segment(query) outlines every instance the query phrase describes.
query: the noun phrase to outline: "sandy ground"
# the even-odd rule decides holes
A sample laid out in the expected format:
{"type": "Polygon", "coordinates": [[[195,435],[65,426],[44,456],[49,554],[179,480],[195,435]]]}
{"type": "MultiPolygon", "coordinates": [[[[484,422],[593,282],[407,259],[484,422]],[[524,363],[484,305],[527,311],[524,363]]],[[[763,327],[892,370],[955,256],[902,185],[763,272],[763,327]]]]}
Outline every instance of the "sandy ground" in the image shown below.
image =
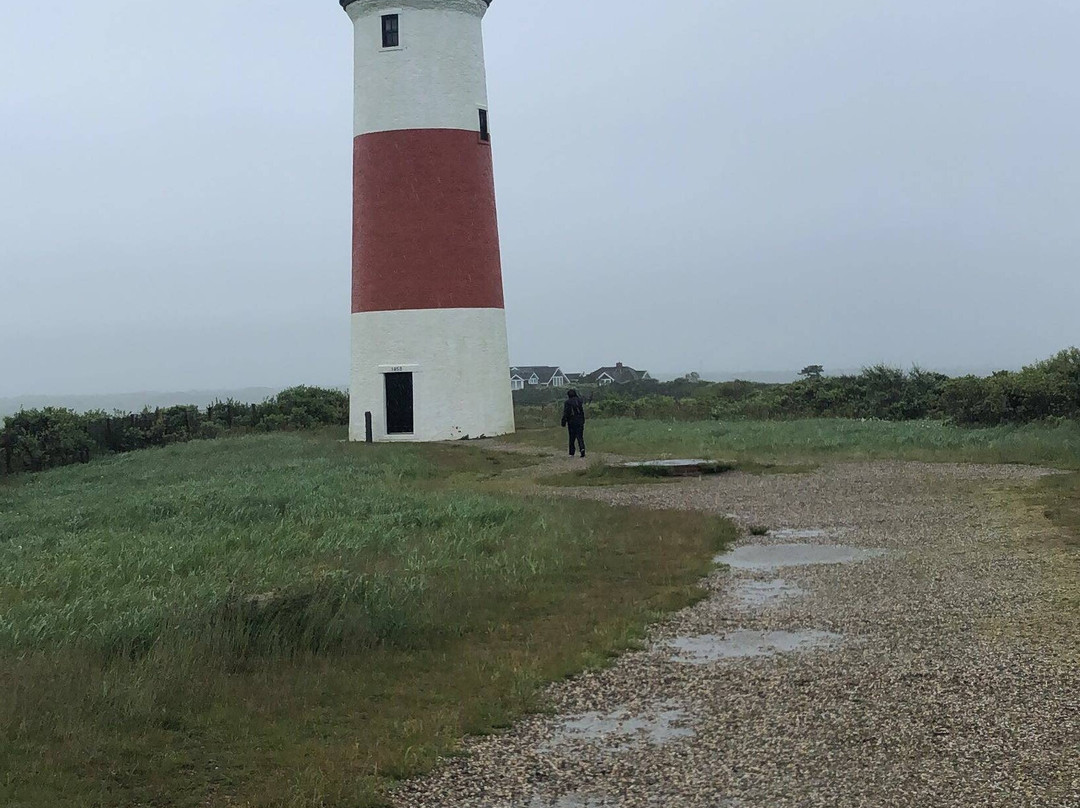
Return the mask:
{"type": "MultiPolygon", "coordinates": [[[[431,776],[404,784],[396,798],[401,807],[520,808],[870,806],[1080,806],[1080,626],[1060,608],[1064,589],[1075,586],[1080,562],[1058,542],[1038,510],[1024,506],[1026,492],[1045,471],[1031,468],[905,463],[856,463],[827,466],[811,474],[758,476],[736,473],[664,485],[552,490],[552,495],[594,498],[616,505],[697,509],[770,528],[768,535],[747,537],[706,582],[711,597],[653,627],[648,650],[626,654],[612,667],[551,687],[552,714],[529,717],[505,735],[465,741],[466,756],[448,760],[431,776]]],[[[532,469],[533,475],[571,466],[561,456],[532,469]]]]}

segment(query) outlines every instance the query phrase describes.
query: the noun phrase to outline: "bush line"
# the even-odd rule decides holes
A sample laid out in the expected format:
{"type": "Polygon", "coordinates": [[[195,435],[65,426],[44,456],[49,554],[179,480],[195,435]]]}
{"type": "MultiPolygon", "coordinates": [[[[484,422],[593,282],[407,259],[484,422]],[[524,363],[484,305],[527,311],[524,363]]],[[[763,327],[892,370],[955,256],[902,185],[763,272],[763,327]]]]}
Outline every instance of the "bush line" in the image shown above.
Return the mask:
{"type": "MultiPolygon", "coordinates": [[[[987,427],[1024,424],[1052,420],[1080,420],[1080,349],[1072,348],[1018,371],[1001,371],[984,378],[972,375],[952,378],[916,367],[909,371],[881,364],[865,369],[860,374],[812,377],[784,385],[741,381],[714,383],[685,379],[669,382],[646,381],[585,391],[591,416],[692,421],[715,420],[791,420],[813,418],[832,418],[897,421],[936,420],[963,427],[987,427]]],[[[562,391],[547,389],[515,392],[519,425],[542,426],[558,420],[562,391]]]]}
{"type": "Polygon", "coordinates": [[[200,439],[216,438],[227,432],[247,431],[270,432],[346,425],[348,421],[348,395],[341,391],[316,387],[298,386],[283,391],[259,404],[247,404],[230,399],[213,403],[206,408],[184,405],[132,413],[93,411],[81,414],[69,409],[54,407],[26,410],[5,418],[0,435],[0,476],[28,472],[37,472],[56,467],[88,462],[96,457],[200,439]]]}

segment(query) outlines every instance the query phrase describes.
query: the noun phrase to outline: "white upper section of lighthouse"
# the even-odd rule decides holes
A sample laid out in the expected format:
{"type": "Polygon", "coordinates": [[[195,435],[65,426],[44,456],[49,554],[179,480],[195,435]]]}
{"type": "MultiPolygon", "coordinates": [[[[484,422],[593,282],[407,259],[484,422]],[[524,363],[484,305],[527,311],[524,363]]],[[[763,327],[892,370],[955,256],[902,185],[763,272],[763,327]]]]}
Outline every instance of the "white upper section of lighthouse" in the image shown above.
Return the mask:
{"type": "Polygon", "coordinates": [[[368,13],[374,10],[390,9],[404,5],[415,8],[449,8],[469,12],[482,16],[493,0],[404,0],[404,3],[399,0],[342,0],[341,4],[350,14],[357,13],[368,13]],[[354,6],[360,8],[354,10],[354,6]]]}
{"type": "Polygon", "coordinates": [[[355,135],[409,129],[439,129],[478,130],[478,110],[488,108],[481,19],[489,6],[485,0],[355,0],[345,8],[355,26],[355,64],[356,78],[355,135]],[[384,18],[396,14],[398,46],[383,47],[384,18]]]}

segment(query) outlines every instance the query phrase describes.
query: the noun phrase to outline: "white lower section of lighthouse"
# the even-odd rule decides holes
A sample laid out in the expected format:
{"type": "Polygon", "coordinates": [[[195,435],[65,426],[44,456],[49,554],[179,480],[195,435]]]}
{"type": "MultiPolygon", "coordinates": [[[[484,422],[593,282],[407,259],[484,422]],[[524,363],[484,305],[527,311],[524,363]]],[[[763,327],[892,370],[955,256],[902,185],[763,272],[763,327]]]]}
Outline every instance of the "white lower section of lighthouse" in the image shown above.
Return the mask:
{"type": "Polygon", "coordinates": [[[360,312],[352,315],[351,440],[362,441],[366,436],[366,414],[370,412],[374,441],[439,441],[507,434],[515,431],[512,396],[508,379],[509,360],[504,309],[467,308],[360,312]]]}

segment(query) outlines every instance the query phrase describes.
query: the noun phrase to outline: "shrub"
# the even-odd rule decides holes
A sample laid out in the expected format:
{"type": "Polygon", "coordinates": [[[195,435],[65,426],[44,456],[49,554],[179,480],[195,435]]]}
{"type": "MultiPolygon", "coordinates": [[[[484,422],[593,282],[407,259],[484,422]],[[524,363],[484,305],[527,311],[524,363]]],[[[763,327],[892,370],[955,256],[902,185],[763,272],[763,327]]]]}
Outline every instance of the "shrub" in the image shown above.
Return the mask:
{"type": "Polygon", "coordinates": [[[631,415],[633,411],[633,402],[622,398],[606,398],[594,403],[593,403],[589,410],[589,414],[595,417],[623,417],[631,415]]]}
{"type": "Polygon", "coordinates": [[[336,390],[301,386],[288,389],[260,405],[249,405],[231,400],[210,405],[204,414],[198,407],[183,405],[131,413],[90,412],[83,415],[62,408],[23,411],[6,419],[0,434],[0,473],[32,472],[89,460],[95,455],[125,452],[199,439],[213,439],[232,429],[258,428],[264,431],[291,430],[348,424],[349,404],[347,393],[336,390]]]}
{"type": "Polygon", "coordinates": [[[267,401],[265,407],[267,414],[260,423],[260,428],[268,431],[281,428],[298,429],[306,429],[321,426],[335,426],[348,424],[349,414],[349,398],[347,394],[338,390],[314,387],[296,386],[285,390],[267,401]]]}
{"type": "Polygon", "coordinates": [[[631,412],[635,418],[671,418],[676,408],[676,401],[672,397],[660,395],[652,395],[636,399],[631,406],[631,412]]]}
{"type": "Polygon", "coordinates": [[[10,473],[21,471],[39,471],[59,466],[89,462],[94,444],[87,427],[86,419],[70,409],[48,407],[40,410],[25,410],[4,419],[4,438],[5,470],[10,473]]]}

